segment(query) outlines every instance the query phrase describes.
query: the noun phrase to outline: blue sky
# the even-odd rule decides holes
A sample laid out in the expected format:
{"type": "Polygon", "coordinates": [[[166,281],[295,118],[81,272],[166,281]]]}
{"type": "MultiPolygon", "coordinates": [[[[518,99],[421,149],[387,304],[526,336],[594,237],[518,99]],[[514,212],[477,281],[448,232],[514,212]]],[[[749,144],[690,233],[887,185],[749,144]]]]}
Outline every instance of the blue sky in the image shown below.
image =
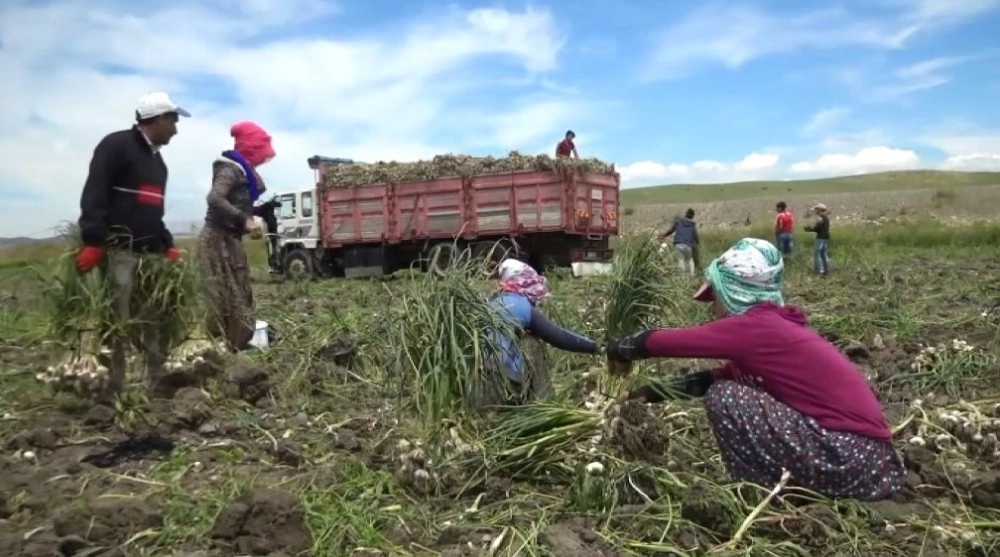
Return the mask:
{"type": "Polygon", "coordinates": [[[79,192],[93,146],[105,133],[128,126],[138,95],[164,89],[193,114],[163,153],[170,167],[167,220],[180,224],[201,218],[213,158],[230,145],[229,125],[250,118],[273,132],[278,158],[260,170],[272,191],[307,188],[313,179],[304,159],[316,153],[365,160],[410,160],[447,152],[487,154],[551,152],[566,128],[575,130],[581,156],[597,156],[619,165],[625,187],[664,183],[815,177],[902,168],[1000,169],[1000,41],[1000,0],[845,0],[816,4],[780,1],[683,2],[436,2],[288,0],[64,1],[9,0],[0,5],[0,65],[5,85],[0,95],[1,201],[12,210],[0,224],[0,236],[46,235],[57,222],[77,217],[79,192]]]}

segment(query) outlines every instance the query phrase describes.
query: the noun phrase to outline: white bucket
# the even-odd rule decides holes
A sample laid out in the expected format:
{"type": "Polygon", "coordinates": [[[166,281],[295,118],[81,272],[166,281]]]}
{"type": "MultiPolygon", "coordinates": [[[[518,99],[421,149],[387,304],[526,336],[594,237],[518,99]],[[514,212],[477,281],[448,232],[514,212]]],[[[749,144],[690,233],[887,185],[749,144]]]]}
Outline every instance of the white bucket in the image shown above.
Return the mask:
{"type": "Polygon", "coordinates": [[[265,321],[257,320],[255,324],[255,329],[254,334],[249,344],[257,348],[262,349],[266,348],[268,345],[268,323],[265,321]]]}

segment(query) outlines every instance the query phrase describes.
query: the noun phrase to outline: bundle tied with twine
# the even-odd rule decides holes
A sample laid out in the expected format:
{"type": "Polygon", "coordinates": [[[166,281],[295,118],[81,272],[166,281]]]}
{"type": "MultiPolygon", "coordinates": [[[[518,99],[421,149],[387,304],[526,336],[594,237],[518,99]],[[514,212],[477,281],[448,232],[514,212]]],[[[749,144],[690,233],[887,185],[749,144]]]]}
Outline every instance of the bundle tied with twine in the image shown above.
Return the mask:
{"type": "Polygon", "coordinates": [[[545,155],[530,156],[512,150],[506,157],[476,157],[468,155],[449,154],[439,155],[430,160],[407,162],[396,162],[356,163],[334,166],[328,169],[323,178],[324,186],[332,188],[344,188],[375,184],[430,180],[452,177],[461,177],[485,174],[499,174],[523,171],[535,171],[576,172],[608,175],[616,173],[614,165],[594,158],[581,159],[555,158],[545,155]]]}
{"type": "MultiPolygon", "coordinates": [[[[468,250],[463,250],[453,259],[448,271],[439,276],[427,274],[418,280],[412,293],[405,294],[394,305],[402,311],[390,334],[390,343],[396,347],[393,364],[397,371],[401,396],[412,396],[419,413],[430,427],[435,427],[445,418],[455,417],[460,413],[477,413],[505,398],[506,385],[499,364],[502,358],[499,337],[517,338],[515,326],[503,317],[488,301],[494,285],[477,278],[482,264],[473,258],[468,250]]],[[[514,350],[521,350],[515,343],[514,350]]]]}
{"type": "Polygon", "coordinates": [[[116,289],[104,265],[82,275],[76,269],[75,256],[83,244],[77,227],[67,227],[61,235],[68,247],[54,264],[39,268],[37,272],[43,288],[49,332],[56,342],[63,346],[69,353],[57,370],[49,369],[49,375],[56,374],[56,379],[46,378],[46,382],[57,382],[58,375],[95,375],[94,380],[98,382],[108,366],[109,345],[122,341],[138,350],[143,350],[142,332],[152,325],[160,336],[164,348],[170,350],[184,342],[200,321],[201,280],[194,263],[189,261],[170,262],[160,255],[139,256],[129,308],[130,318],[124,321],[119,315],[116,306],[116,289]]]}
{"type": "MultiPolygon", "coordinates": [[[[656,326],[664,314],[675,302],[676,294],[671,286],[671,273],[659,251],[659,245],[647,234],[626,237],[616,251],[612,269],[605,286],[606,313],[605,328],[608,342],[614,341],[656,326]]],[[[608,360],[609,375],[621,377],[630,374],[633,367],[631,363],[621,363],[608,360]]]]}

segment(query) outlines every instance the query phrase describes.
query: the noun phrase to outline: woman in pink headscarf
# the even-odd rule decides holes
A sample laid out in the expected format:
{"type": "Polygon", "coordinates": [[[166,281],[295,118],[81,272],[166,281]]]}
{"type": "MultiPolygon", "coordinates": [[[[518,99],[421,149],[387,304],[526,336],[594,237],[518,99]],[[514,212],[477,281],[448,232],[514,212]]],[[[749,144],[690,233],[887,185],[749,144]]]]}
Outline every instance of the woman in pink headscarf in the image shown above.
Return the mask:
{"type": "Polygon", "coordinates": [[[274,158],[271,136],[261,127],[249,120],[233,124],[230,131],[234,141],[234,149],[223,152],[213,163],[213,182],[207,198],[208,207],[204,227],[199,237],[199,255],[207,275],[210,304],[207,328],[211,335],[224,338],[232,351],[247,350],[255,328],[254,305],[247,254],[242,243],[242,235],[259,230],[261,225],[253,218],[253,204],[267,189],[256,168],[274,158]]]}

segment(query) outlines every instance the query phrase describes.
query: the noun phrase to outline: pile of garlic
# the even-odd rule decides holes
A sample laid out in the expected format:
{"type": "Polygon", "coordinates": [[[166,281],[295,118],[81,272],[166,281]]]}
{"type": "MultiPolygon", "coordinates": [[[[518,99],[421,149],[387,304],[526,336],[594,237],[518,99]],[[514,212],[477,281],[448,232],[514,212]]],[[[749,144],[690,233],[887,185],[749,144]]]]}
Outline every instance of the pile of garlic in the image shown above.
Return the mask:
{"type": "Polygon", "coordinates": [[[203,340],[189,340],[177,347],[169,357],[164,366],[167,371],[190,370],[198,373],[206,366],[211,366],[210,359],[227,351],[225,343],[203,340]]]}
{"type": "Polygon", "coordinates": [[[449,456],[464,456],[472,454],[476,452],[476,447],[462,438],[461,434],[456,426],[452,426],[447,429],[447,434],[441,443],[441,447],[449,456]]]}
{"type": "Polygon", "coordinates": [[[432,492],[439,478],[437,474],[431,470],[433,463],[420,442],[411,443],[403,438],[398,444],[400,466],[397,470],[396,475],[399,481],[419,492],[424,493],[432,492]]]}
{"type": "MultiPolygon", "coordinates": [[[[925,414],[932,423],[920,425],[916,434],[909,439],[909,443],[916,446],[927,446],[939,451],[955,451],[965,453],[971,456],[989,456],[1000,459],[1000,405],[992,406],[988,416],[970,404],[964,403],[958,407],[944,408],[925,414]]],[[[917,408],[923,408],[922,401],[918,400],[912,404],[917,408]]]]}
{"type": "Polygon", "coordinates": [[[916,356],[911,364],[911,370],[918,372],[924,372],[932,370],[939,362],[946,357],[973,351],[977,348],[963,340],[958,339],[954,339],[949,343],[944,343],[934,346],[927,346],[922,348],[916,356]]]}
{"type": "Polygon", "coordinates": [[[99,393],[106,387],[109,377],[109,368],[101,361],[106,361],[110,356],[111,352],[110,348],[102,347],[99,354],[72,354],[63,359],[60,363],[54,366],[50,366],[43,372],[36,374],[36,379],[53,387],[58,390],[68,391],[87,396],[99,393]]]}

